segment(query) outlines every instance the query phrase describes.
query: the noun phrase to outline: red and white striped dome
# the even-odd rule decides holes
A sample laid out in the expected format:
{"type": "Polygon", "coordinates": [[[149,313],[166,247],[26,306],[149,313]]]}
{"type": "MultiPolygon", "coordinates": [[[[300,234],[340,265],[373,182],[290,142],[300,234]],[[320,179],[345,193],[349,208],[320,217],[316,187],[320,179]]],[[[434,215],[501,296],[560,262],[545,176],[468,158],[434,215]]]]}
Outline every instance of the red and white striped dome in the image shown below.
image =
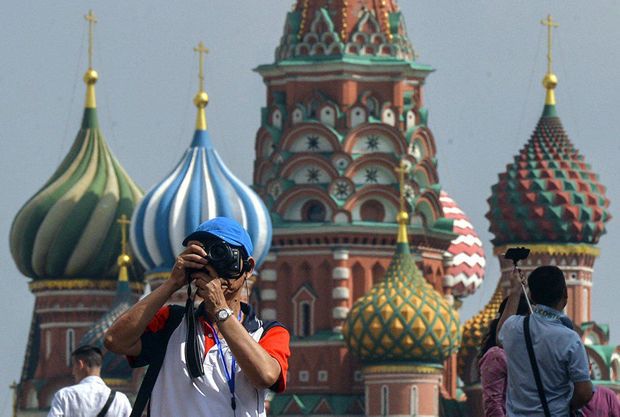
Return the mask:
{"type": "Polygon", "coordinates": [[[445,217],[454,221],[453,232],[458,235],[452,242],[448,250],[452,258],[447,265],[444,281],[444,287],[450,288],[452,293],[456,297],[464,297],[474,293],[481,284],[483,280],[486,262],[482,243],[469,219],[456,203],[445,191],[441,191],[440,200],[445,217]]]}

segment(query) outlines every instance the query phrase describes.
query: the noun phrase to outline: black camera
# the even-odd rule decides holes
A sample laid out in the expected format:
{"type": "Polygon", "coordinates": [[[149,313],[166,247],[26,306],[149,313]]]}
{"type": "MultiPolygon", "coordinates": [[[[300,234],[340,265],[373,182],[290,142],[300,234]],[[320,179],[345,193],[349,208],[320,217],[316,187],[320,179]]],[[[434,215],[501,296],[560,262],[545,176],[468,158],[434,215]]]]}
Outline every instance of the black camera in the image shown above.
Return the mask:
{"type": "Polygon", "coordinates": [[[525,259],[529,256],[530,252],[530,249],[523,247],[518,247],[516,248],[512,248],[508,249],[504,255],[504,259],[512,260],[515,265],[520,261],[525,259]]]}
{"type": "MultiPolygon", "coordinates": [[[[243,253],[242,248],[234,247],[222,240],[213,240],[203,242],[203,248],[206,253],[205,259],[207,259],[209,263],[215,270],[219,277],[226,279],[237,279],[247,270],[248,266],[247,260],[243,260],[243,253]]],[[[190,274],[199,270],[193,269],[188,271],[190,274]]]]}

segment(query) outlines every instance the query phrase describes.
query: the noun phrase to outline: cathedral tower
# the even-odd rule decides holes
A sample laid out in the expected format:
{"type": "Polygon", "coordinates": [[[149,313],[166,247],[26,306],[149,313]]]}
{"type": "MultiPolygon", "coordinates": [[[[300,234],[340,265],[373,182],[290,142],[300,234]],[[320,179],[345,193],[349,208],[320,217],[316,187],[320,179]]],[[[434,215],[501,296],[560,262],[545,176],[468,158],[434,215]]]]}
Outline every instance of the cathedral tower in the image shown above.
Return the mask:
{"type": "Polygon", "coordinates": [[[608,338],[591,319],[591,299],[593,267],[600,250],[595,246],[605,231],[605,223],[611,218],[608,210],[609,202],[605,195],[605,187],[598,182],[598,178],[569,139],[563,127],[556,108],[555,89],[559,81],[552,70],[551,30],[558,25],[549,18],[540,23],[548,27],[548,68],[542,82],[547,93],[542,114],[529,140],[503,174],[499,174],[499,182],[492,187],[492,193],[488,200],[490,208],[487,217],[490,222],[490,230],[495,236],[492,242],[500,264],[501,275],[495,291],[488,304],[465,324],[461,349],[459,353],[459,372],[474,416],[483,414],[477,359],[478,349],[491,321],[495,316],[500,303],[508,294],[513,261],[506,261],[503,255],[509,247],[524,246],[531,250],[530,257],[519,265],[526,275],[541,265],[557,265],[564,272],[568,288],[568,304],[565,311],[575,324],[578,332],[590,334],[596,344],[605,344],[608,338]]]}
{"type": "MultiPolygon", "coordinates": [[[[87,331],[111,306],[115,299],[117,259],[121,253],[121,226],[117,221],[122,215],[129,217],[143,193],[130,178],[110,151],[99,126],[94,88],[99,75],[92,67],[92,42],[95,17],[91,12],[86,16],[90,27],[89,67],[84,77],[86,85],[86,100],[82,124],[70,151],[51,178],[20,210],[13,221],[10,236],[11,254],[21,273],[31,279],[29,287],[36,298],[24,365],[18,389],[18,410],[35,410],[47,409],[56,390],[72,383],[70,354],[87,331]]],[[[140,273],[131,263],[131,269],[139,273],[130,275],[132,281],[127,284],[132,289],[134,300],[143,290],[140,273]]]]}
{"type": "MultiPolygon", "coordinates": [[[[454,298],[468,295],[481,283],[484,260],[478,240],[470,239],[460,247],[455,241],[461,232],[454,229],[455,221],[445,215],[438,175],[435,140],[428,126],[428,111],[424,102],[424,85],[433,68],[419,63],[407,33],[403,16],[395,1],[299,0],[287,16],[283,35],[276,51],[274,63],[256,68],[267,86],[267,103],[262,112],[262,124],[257,134],[254,186],[270,211],[274,229],[271,250],[260,273],[258,297],[262,318],[283,321],[293,332],[289,390],[305,406],[319,413],[340,408],[360,411],[358,395],[365,389],[358,361],[350,357],[342,337],[342,326],[354,302],[383,280],[393,255],[398,226],[394,220],[399,212],[399,184],[393,169],[404,159],[407,165],[406,197],[412,211],[410,240],[415,259],[428,283],[451,302],[454,298]],[[469,250],[476,245],[473,269],[463,269],[461,251],[469,250]],[[345,397],[345,405],[335,404],[345,397]]],[[[450,396],[456,392],[456,367],[451,363],[446,366],[445,385],[450,396]]],[[[299,404],[275,403],[278,413],[295,413],[299,404]]]]}

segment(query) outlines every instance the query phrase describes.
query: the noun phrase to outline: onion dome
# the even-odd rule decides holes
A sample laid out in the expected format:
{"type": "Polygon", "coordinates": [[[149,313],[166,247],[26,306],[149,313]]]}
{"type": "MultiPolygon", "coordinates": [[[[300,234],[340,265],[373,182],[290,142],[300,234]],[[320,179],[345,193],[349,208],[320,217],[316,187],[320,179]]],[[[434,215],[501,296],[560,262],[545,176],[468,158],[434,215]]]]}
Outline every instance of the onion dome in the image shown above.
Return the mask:
{"type": "Polygon", "coordinates": [[[507,295],[503,288],[502,282],[500,280],[493,295],[485,307],[467,321],[463,327],[461,347],[458,353],[458,372],[461,379],[468,385],[479,381],[479,376],[477,362],[477,357],[484,335],[488,332],[488,327],[491,321],[496,318],[500,304],[507,295]]]}
{"type": "MultiPolygon", "coordinates": [[[[105,333],[118,318],[134,304],[135,298],[129,286],[129,271],[131,267],[131,258],[127,252],[125,234],[125,230],[122,230],[122,252],[117,259],[118,271],[118,276],[116,296],[111,309],[98,320],[95,323],[84,335],[80,341],[80,345],[90,345],[98,347],[104,352],[102,367],[102,374],[103,378],[124,379],[128,380],[132,378],[132,370],[128,364],[125,357],[105,350],[104,345],[104,341],[105,333]]],[[[119,223],[129,223],[126,217],[122,217],[119,223]]]]}
{"type": "Polygon", "coordinates": [[[176,256],[182,249],[182,241],[202,222],[218,216],[233,218],[247,230],[254,246],[253,256],[259,266],[268,253],[271,242],[272,228],[269,214],[260,197],[229,170],[213,146],[207,126],[205,111],[208,101],[208,96],[204,89],[204,78],[202,74],[202,57],[206,49],[201,43],[197,49],[201,56],[200,89],[194,100],[198,110],[195,133],[191,144],[171,173],[151,189],[137,207],[131,224],[131,241],[137,257],[150,275],[169,271],[175,261],[176,256]]]}
{"type": "Polygon", "coordinates": [[[490,207],[487,217],[491,222],[490,230],[495,236],[492,242],[497,247],[505,244],[518,242],[539,243],[553,243],[596,244],[605,232],[605,224],[611,217],[608,211],[609,201],[605,195],[606,188],[600,184],[597,176],[568,138],[557,112],[554,91],[558,80],[550,68],[542,81],[547,93],[543,113],[530,139],[504,173],[499,175],[499,182],[492,187],[492,195],[488,200],[490,207]]]}
{"type": "Polygon", "coordinates": [[[68,154],[47,183],[20,209],[13,222],[10,234],[10,245],[13,258],[21,273],[35,280],[54,280],[71,278],[100,279],[113,279],[117,258],[120,253],[120,226],[114,220],[124,214],[129,217],[138,201],[142,196],[142,192],[125,171],[111,152],[100,129],[98,122],[95,95],[95,84],[98,78],[97,72],[91,66],[83,77],[87,87],[85,108],[81,128],[68,154]]]}
{"type": "Polygon", "coordinates": [[[440,364],[452,353],[456,352],[460,343],[460,331],[458,314],[438,292],[425,280],[412,257],[407,236],[408,213],[404,211],[403,174],[405,170],[401,167],[401,210],[397,217],[399,228],[396,251],[386,273],[385,281],[376,285],[364,296],[355,302],[343,326],[343,335],[350,351],[364,363],[391,362],[406,361],[433,364],[440,364]]]}
{"type": "Polygon", "coordinates": [[[370,0],[298,0],[292,11],[288,14],[283,37],[276,53],[276,61],[321,57],[325,59],[356,58],[369,59],[394,59],[414,61],[415,54],[407,34],[405,22],[396,0],[384,0],[380,1],[370,0]]]}
{"type": "Polygon", "coordinates": [[[458,235],[451,243],[448,252],[451,258],[444,277],[444,287],[450,288],[452,294],[456,297],[464,297],[474,293],[483,281],[486,262],[482,243],[468,217],[451,197],[444,191],[440,192],[440,201],[445,217],[453,220],[453,232],[458,235]]]}

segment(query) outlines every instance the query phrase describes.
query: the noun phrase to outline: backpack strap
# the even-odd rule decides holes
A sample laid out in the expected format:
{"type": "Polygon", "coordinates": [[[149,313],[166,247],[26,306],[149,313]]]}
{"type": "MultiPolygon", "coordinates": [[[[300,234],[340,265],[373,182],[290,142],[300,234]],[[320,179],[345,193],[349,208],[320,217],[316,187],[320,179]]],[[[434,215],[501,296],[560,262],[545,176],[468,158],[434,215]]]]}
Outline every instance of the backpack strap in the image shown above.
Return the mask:
{"type": "Polygon", "coordinates": [[[150,400],[151,394],[162,366],[164,360],[167,347],[167,343],[171,335],[178,326],[183,318],[184,312],[184,308],[174,308],[177,306],[170,306],[170,314],[163,330],[165,337],[165,342],[163,348],[158,350],[157,354],[150,363],[142,382],[135,401],[133,407],[130,417],[141,417],[148,401],[150,400]]]}
{"type": "Polygon", "coordinates": [[[115,390],[111,390],[108,396],[107,400],[102,409],[97,415],[97,417],[104,417],[108,411],[116,395],[116,391],[115,390]]]}
{"type": "Polygon", "coordinates": [[[526,343],[528,354],[532,368],[536,384],[539,397],[542,404],[543,410],[546,417],[551,417],[551,415],[546,398],[544,389],[540,375],[539,367],[538,367],[533,346],[530,332],[529,323],[530,315],[525,317],[523,324],[526,343]]]}

